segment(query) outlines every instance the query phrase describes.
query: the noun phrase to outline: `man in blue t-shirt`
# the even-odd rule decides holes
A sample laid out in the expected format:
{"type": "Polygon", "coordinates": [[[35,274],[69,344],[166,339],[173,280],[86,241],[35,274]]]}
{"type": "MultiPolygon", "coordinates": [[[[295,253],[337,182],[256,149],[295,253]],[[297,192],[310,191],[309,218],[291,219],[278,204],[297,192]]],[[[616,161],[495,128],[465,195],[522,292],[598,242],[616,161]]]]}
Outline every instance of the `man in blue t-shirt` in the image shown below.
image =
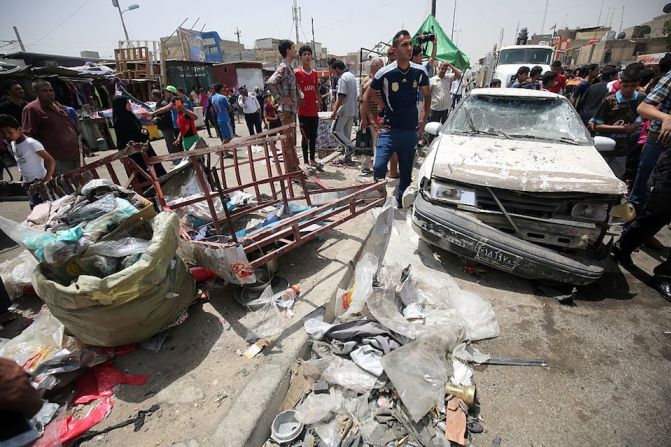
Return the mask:
{"type": "Polygon", "coordinates": [[[233,137],[233,130],[231,124],[231,117],[230,113],[233,113],[233,109],[227,98],[222,94],[223,86],[220,82],[214,85],[215,93],[211,98],[212,106],[220,132],[220,138],[224,144],[230,142],[233,137]]]}
{"type": "Polygon", "coordinates": [[[375,122],[371,115],[369,105],[372,97],[381,93],[385,109],[385,115],[378,139],[374,167],[374,175],[376,179],[384,179],[387,172],[387,165],[393,153],[398,154],[400,177],[397,195],[398,208],[402,206],[401,198],[404,191],[410,185],[416,145],[419,135],[423,133],[431,102],[425,101],[418,118],[416,105],[419,88],[425,97],[431,97],[428,85],[428,74],[423,66],[411,62],[413,48],[411,36],[407,30],[401,30],[393,37],[392,44],[396,54],[396,62],[385,66],[376,73],[362,103],[362,129],[375,122]]]}

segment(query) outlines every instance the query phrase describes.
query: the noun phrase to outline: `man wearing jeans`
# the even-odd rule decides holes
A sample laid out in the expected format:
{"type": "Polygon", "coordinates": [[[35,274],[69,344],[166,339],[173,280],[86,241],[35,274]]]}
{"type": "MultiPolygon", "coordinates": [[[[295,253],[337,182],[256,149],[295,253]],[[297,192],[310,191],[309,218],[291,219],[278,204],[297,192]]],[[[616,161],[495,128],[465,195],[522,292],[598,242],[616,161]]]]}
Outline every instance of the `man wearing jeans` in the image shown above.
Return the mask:
{"type": "Polygon", "coordinates": [[[332,68],[339,77],[337,91],[337,99],[331,117],[333,121],[333,134],[340,142],[344,147],[344,160],[348,161],[351,159],[355,145],[351,139],[351,133],[354,121],[356,117],[358,109],[357,88],[356,80],[353,74],[347,71],[344,62],[340,60],[335,60],[332,65],[332,68]]]}
{"type": "Polygon", "coordinates": [[[262,132],[261,116],[262,112],[261,105],[255,96],[250,96],[247,89],[244,86],[239,89],[240,95],[238,98],[238,103],[243,112],[245,120],[250,136],[262,132]]]}
{"type": "Polygon", "coordinates": [[[429,112],[430,101],[426,101],[418,119],[416,105],[418,90],[421,88],[425,97],[430,97],[427,72],[422,66],[411,62],[412,48],[412,40],[408,30],[400,30],[391,41],[396,53],[396,62],[386,66],[376,73],[362,103],[363,114],[362,119],[362,127],[366,127],[373,122],[369,106],[372,96],[381,91],[385,107],[385,115],[382,129],[378,138],[374,166],[375,179],[382,179],[386,177],[387,165],[393,152],[397,154],[399,160],[400,180],[397,193],[397,205],[402,206],[402,194],[410,184],[413,164],[418,135],[423,133],[426,118],[429,112]]]}
{"type": "Polygon", "coordinates": [[[288,135],[286,146],[286,152],[284,162],[287,172],[296,172],[299,168],[299,164],[298,157],[296,153],[296,137],[295,133],[296,115],[299,105],[303,100],[303,94],[298,87],[293,69],[291,65],[297,54],[294,43],[290,40],[282,40],[278,46],[278,50],[283,59],[274,74],[269,78],[268,83],[271,93],[275,96],[279,103],[280,118],[283,125],[290,125],[295,126],[288,135]]]}
{"type": "Polygon", "coordinates": [[[651,119],[646,141],[641,153],[637,173],[628,199],[636,208],[639,213],[645,204],[648,188],[648,180],[663,150],[670,145],[669,127],[671,129],[671,71],[668,71],[660,80],[637,108],[638,113],[643,117],[651,119]],[[669,128],[665,127],[666,132],[663,136],[663,126],[665,122],[669,128]]]}

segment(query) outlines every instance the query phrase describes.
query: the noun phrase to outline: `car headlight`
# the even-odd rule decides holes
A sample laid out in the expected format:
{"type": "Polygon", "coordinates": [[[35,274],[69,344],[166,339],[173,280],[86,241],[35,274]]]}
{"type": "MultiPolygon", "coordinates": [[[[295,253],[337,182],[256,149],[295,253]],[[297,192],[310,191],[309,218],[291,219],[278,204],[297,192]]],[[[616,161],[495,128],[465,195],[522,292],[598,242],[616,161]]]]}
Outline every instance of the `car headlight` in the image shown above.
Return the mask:
{"type": "Polygon", "coordinates": [[[463,187],[442,182],[436,180],[432,180],[430,186],[430,198],[433,200],[457,204],[462,204],[476,206],[476,198],[475,191],[463,187]]]}
{"type": "Polygon", "coordinates": [[[579,203],[574,205],[571,212],[571,216],[577,219],[581,219],[598,222],[603,222],[607,219],[608,213],[608,206],[605,204],[579,203]]]}

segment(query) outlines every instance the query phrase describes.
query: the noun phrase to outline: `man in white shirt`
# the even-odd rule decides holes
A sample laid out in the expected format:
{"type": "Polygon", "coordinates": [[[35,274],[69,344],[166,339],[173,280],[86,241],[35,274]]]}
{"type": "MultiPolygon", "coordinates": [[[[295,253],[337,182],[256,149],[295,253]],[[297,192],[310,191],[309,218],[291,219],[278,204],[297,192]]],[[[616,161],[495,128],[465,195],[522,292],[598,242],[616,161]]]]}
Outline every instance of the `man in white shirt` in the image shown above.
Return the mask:
{"type": "Polygon", "coordinates": [[[460,101],[462,97],[464,88],[464,84],[469,83],[462,78],[457,81],[452,82],[451,88],[452,100],[452,108],[456,107],[460,101]]]}
{"type": "Polygon", "coordinates": [[[331,118],[335,122],[332,124],[333,134],[343,145],[345,149],[344,156],[344,160],[350,160],[352,156],[355,145],[351,139],[351,133],[354,121],[358,111],[358,91],[355,77],[352,73],[347,71],[344,62],[340,60],[335,60],[332,65],[332,69],[339,77],[337,89],[337,98],[331,118]]]}
{"type": "Polygon", "coordinates": [[[238,99],[238,103],[242,110],[245,118],[245,120],[250,136],[256,133],[261,133],[262,131],[261,115],[262,111],[261,107],[256,97],[250,96],[246,88],[244,86],[239,89],[240,95],[238,99]]]}
{"type": "Polygon", "coordinates": [[[461,71],[449,63],[444,61],[440,63],[437,75],[431,78],[429,82],[429,86],[431,93],[431,101],[429,117],[429,122],[437,122],[444,123],[448,116],[452,103],[452,97],[451,90],[453,81],[461,79],[461,71]],[[452,73],[447,75],[447,70],[452,66],[452,73]]]}

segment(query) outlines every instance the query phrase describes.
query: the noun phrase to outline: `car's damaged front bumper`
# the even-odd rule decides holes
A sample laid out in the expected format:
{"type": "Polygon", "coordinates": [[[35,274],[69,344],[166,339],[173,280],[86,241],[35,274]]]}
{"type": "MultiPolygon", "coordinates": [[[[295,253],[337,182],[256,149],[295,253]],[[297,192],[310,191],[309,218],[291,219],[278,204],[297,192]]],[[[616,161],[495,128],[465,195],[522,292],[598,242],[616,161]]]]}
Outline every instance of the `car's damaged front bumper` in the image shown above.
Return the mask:
{"type": "Polygon", "coordinates": [[[602,276],[607,258],[593,261],[572,257],[533,243],[525,241],[496,229],[463,212],[447,206],[436,205],[428,201],[419,193],[415,199],[412,216],[413,226],[416,232],[427,242],[483,264],[527,278],[547,280],[578,285],[590,284],[602,276]]]}

